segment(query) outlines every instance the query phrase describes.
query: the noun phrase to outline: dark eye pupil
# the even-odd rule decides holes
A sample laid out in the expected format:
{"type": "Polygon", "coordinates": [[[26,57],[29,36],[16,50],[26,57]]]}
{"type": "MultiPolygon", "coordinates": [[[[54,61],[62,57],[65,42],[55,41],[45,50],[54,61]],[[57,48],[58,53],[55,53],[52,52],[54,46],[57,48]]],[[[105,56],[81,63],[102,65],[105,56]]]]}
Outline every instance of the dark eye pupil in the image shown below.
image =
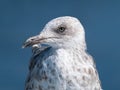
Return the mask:
{"type": "Polygon", "coordinates": [[[58,31],[59,29],[59,32],[64,32],[65,31],[65,27],[59,27],[58,31]]]}

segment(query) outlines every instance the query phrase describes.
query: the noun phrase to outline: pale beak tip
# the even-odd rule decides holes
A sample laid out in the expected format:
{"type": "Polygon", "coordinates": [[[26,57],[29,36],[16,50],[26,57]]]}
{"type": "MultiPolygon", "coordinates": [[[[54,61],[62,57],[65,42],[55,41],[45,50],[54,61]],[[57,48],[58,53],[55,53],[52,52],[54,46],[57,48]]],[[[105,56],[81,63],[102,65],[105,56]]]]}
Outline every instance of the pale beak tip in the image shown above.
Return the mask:
{"type": "Polygon", "coordinates": [[[25,43],[22,45],[22,49],[26,48],[27,47],[25,43]]]}
{"type": "Polygon", "coordinates": [[[32,46],[35,44],[39,43],[39,37],[38,36],[34,36],[29,38],[25,41],[25,44],[24,42],[22,48],[24,48],[32,46]]]}
{"type": "Polygon", "coordinates": [[[29,46],[29,44],[30,43],[26,42],[24,44],[23,42],[22,49],[23,49],[29,46]]]}

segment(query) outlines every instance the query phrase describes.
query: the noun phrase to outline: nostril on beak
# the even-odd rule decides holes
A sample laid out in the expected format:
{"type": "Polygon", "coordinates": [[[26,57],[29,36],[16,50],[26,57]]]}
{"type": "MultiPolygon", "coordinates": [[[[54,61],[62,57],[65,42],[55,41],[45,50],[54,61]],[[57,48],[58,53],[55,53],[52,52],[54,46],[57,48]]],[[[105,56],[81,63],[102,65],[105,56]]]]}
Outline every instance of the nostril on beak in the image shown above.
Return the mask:
{"type": "Polygon", "coordinates": [[[35,39],[32,38],[31,40],[33,41],[35,39]]]}

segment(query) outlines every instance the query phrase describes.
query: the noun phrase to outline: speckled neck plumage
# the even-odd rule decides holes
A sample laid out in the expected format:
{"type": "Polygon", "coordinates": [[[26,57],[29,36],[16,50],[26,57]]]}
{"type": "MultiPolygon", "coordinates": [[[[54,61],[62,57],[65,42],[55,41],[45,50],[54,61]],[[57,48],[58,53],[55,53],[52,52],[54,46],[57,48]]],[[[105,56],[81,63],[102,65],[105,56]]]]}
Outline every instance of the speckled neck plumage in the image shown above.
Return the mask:
{"type": "Polygon", "coordinates": [[[32,46],[33,55],[31,59],[29,69],[29,73],[28,77],[26,81],[25,90],[102,90],[101,87],[99,78],[93,58],[86,51],[87,47],[86,46],[84,29],[82,25],[79,21],[79,20],[73,17],[67,16],[63,17],[59,17],[50,21],[44,28],[39,35],[34,36],[27,39],[23,46],[23,47],[27,47],[32,46]],[[50,47],[43,47],[39,45],[44,44],[45,44],[49,46],[50,47]]]}

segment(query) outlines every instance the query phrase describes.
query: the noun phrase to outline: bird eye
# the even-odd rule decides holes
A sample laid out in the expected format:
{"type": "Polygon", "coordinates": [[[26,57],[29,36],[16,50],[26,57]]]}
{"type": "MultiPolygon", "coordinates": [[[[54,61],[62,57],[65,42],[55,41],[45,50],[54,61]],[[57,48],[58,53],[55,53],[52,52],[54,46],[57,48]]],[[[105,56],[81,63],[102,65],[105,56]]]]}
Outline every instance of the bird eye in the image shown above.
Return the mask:
{"type": "Polygon", "coordinates": [[[59,27],[57,31],[59,33],[63,33],[64,32],[66,28],[64,27],[59,27]]]}

